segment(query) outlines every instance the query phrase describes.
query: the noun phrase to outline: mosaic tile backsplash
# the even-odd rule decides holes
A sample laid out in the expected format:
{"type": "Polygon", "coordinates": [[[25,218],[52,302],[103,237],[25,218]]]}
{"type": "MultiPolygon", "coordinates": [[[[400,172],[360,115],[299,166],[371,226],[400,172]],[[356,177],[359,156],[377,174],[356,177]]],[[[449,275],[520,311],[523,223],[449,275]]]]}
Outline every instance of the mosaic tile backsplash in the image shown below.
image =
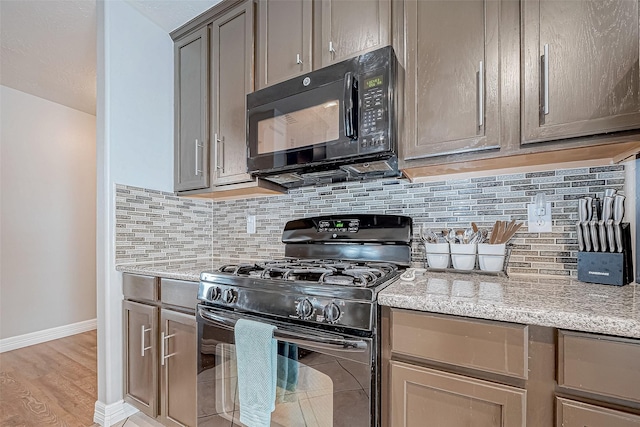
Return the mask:
{"type": "MultiPolygon", "coordinates": [[[[155,259],[205,257],[213,253],[218,256],[250,259],[280,257],[285,251],[280,239],[282,229],[288,220],[301,217],[327,214],[370,213],[409,215],[414,219],[414,235],[422,224],[435,229],[450,228],[467,228],[473,220],[481,227],[491,227],[496,220],[526,221],[526,203],[532,203],[537,193],[544,193],[552,206],[553,228],[551,233],[530,233],[525,226],[511,239],[514,246],[509,265],[509,273],[544,274],[562,276],[576,275],[577,244],[575,226],[578,216],[576,199],[588,195],[601,197],[605,188],[614,188],[622,192],[624,184],[624,165],[566,169],[421,183],[393,179],[328,185],[290,190],[288,194],[240,200],[212,202],[178,198],[169,193],[154,192],[118,185],[116,202],[117,250],[116,259],[120,262],[147,261],[155,259]],[[246,215],[256,215],[257,233],[250,235],[246,233],[246,215]]],[[[422,250],[414,243],[413,257],[415,262],[422,261],[422,250]]]]}
{"type": "Polygon", "coordinates": [[[115,255],[116,263],[147,262],[174,259],[210,258],[212,254],[213,225],[211,201],[177,197],[169,193],[127,186],[116,185],[116,246],[115,255]]]}

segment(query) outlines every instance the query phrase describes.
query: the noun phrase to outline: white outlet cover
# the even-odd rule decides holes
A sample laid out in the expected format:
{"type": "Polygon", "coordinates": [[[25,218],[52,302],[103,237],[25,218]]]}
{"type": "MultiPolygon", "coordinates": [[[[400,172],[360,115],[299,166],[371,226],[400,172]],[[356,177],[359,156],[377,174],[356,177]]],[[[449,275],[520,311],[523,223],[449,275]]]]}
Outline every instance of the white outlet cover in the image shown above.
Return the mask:
{"type": "Polygon", "coordinates": [[[552,224],[551,207],[551,203],[547,201],[545,211],[545,215],[540,218],[536,215],[536,208],[535,204],[527,204],[528,212],[528,232],[552,232],[552,224]]]}
{"type": "Polygon", "coordinates": [[[255,234],[256,232],[256,216],[254,215],[248,215],[247,218],[247,233],[250,234],[255,234]]]}

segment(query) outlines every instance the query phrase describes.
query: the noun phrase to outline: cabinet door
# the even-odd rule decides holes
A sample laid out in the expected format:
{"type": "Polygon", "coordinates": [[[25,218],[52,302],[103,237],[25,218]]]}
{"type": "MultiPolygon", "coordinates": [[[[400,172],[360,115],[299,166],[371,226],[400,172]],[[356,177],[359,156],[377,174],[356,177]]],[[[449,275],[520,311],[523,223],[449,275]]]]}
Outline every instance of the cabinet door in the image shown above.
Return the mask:
{"type": "Polygon", "coordinates": [[[197,352],[196,325],[195,316],[162,309],[161,314],[161,351],[160,355],[161,361],[162,382],[161,393],[162,419],[164,425],[173,426],[184,426],[195,427],[197,415],[196,391],[197,387],[197,352]]]}
{"type": "Polygon", "coordinates": [[[175,191],[181,191],[205,188],[209,186],[208,109],[208,107],[208,29],[204,28],[175,43],[175,114],[174,187],[175,191]]]}
{"type": "Polygon", "coordinates": [[[157,399],[158,381],[157,360],[158,308],[129,301],[123,301],[123,310],[125,369],[124,392],[126,401],[131,404],[150,417],[156,417],[158,408],[157,399]]]}
{"type": "Polygon", "coordinates": [[[406,0],[405,5],[406,35],[406,60],[405,105],[406,135],[402,157],[410,159],[500,147],[499,69],[499,2],[492,0],[438,1],[424,1],[406,0]]]}
{"type": "Polygon", "coordinates": [[[472,426],[477,427],[507,427],[526,426],[526,391],[511,387],[426,368],[418,367],[403,363],[392,361],[391,366],[391,426],[422,427],[426,425],[425,420],[429,420],[428,425],[442,427],[472,426]]]}
{"type": "Polygon", "coordinates": [[[391,0],[369,0],[365,2],[349,0],[322,0],[321,7],[322,24],[321,28],[322,60],[321,65],[325,66],[390,44],[390,32],[391,0]]]}
{"type": "Polygon", "coordinates": [[[522,3],[523,19],[523,143],[528,143],[629,129],[640,128],[639,0],[529,0],[522,3]]]}
{"type": "Polygon", "coordinates": [[[640,427],[640,416],[630,414],[562,398],[556,398],[557,412],[556,427],[640,427]]]}
{"type": "Polygon", "coordinates": [[[212,63],[211,73],[213,92],[212,122],[214,171],[213,176],[214,185],[219,185],[250,181],[250,177],[247,173],[246,116],[246,95],[253,90],[253,2],[248,2],[216,20],[212,25],[212,45],[211,49],[212,63]]]}
{"type": "Polygon", "coordinates": [[[308,0],[260,0],[258,4],[256,43],[256,56],[257,60],[256,73],[256,90],[260,89],[310,71],[312,67],[312,47],[311,43],[312,21],[312,2],[308,0]]]}

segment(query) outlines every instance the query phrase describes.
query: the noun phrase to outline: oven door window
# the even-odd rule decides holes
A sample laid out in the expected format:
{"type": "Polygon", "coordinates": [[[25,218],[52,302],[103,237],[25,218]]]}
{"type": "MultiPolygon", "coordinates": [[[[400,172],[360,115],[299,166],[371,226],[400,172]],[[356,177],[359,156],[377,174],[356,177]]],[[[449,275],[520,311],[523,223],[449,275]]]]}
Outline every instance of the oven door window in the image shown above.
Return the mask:
{"type": "MultiPolygon", "coordinates": [[[[371,427],[371,390],[372,380],[370,364],[347,357],[341,357],[333,351],[324,352],[301,345],[278,341],[278,365],[275,409],[271,416],[271,427],[301,427],[305,426],[324,427],[371,427]]],[[[198,380],[198,427],[209,426],[244,426],[240,421],[236,357],[236,348],[233,342],[233,332],[205,325],[200,344],[200,362],[198,380]]]]}
{"type": "Polygon", "coordinates": [[[253,108],[249,111],[248,121],[249,149],[248,167],[250,171],[263,170],[310,163],[357,154],[358,150],[357,142],[346,136],[344,129],[344,80],[338,80],[320,87],[313,89],[253,108]]]}

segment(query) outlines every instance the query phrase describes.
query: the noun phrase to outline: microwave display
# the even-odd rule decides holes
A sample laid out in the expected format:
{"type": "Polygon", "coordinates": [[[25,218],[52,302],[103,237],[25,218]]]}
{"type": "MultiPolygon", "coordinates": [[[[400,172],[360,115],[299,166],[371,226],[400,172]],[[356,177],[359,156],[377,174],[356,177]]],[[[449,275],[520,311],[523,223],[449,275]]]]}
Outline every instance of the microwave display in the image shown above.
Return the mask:
{"type": "Polygon", "coordinates": [[[364,86],[366,89],[370,89],[379,86],[383,85],[383,77],[384,76],[380,75],[368,79],[364,81],[364,86]]]}
{"type": "Polygon", "coordinates": [[[274,116],[263,119],[258,122],[258,154],[270,153],[285,150],[307,147],[328,141],[333,141],[339,139],[339,117],[340,105],[338,100],[334,99],[318,105],[286,113],[274,112],[274,116]]]}

